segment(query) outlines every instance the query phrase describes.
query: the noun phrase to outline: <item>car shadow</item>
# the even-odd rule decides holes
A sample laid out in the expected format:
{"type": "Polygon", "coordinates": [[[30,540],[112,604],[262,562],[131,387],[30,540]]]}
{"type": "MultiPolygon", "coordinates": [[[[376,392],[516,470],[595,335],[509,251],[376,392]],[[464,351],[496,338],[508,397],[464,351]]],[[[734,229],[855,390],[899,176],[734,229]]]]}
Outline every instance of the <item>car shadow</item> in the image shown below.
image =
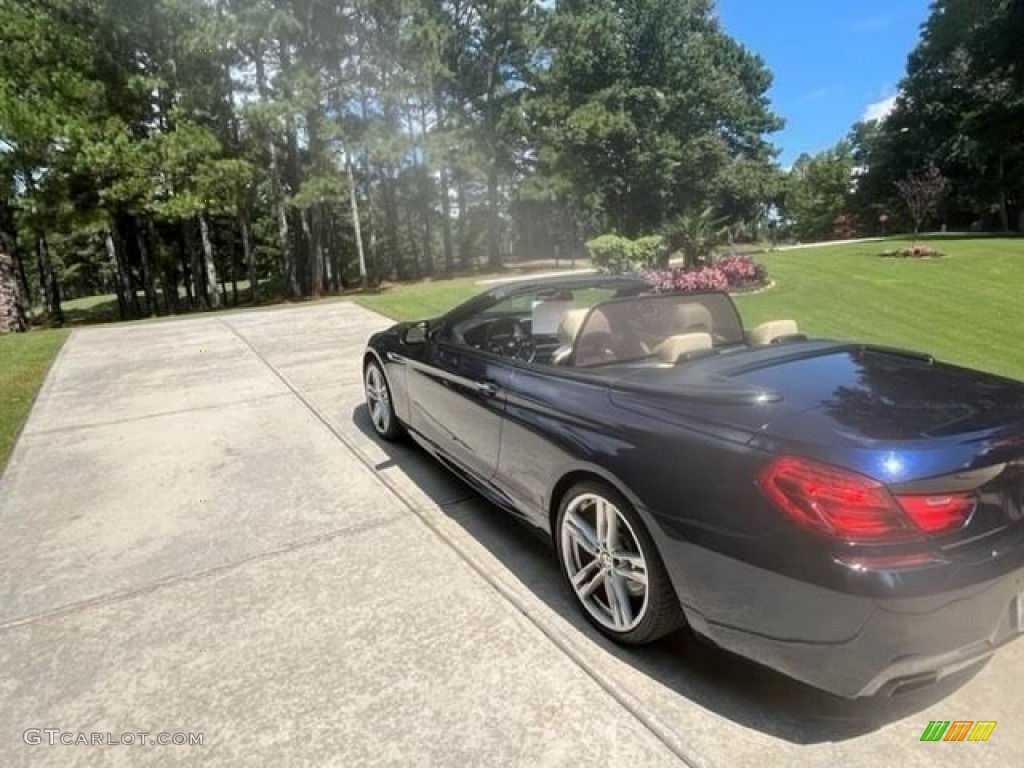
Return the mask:
{"type": "Polygon", "coordinates": [[[364,404],[353,410],[352,423],[367,437],[377,442],[388,457],[387,466],[396,466],[446,514],[492,554],[530,591],[573,625],[585,639],[660,684],[704,708],[741,725],[796,744],[835,742],[855,738],[927,709],[954,693],[980,671],[984,664],[975,665],[926,688],[897,695],[848,700],[814,688],[715,646],[686,628],[643,648],[634,649],[613,644],[592,628],[579,611],[561,576],[550,543],[478,495],[409,440],[387,443],[377,439],[364,404]]]}

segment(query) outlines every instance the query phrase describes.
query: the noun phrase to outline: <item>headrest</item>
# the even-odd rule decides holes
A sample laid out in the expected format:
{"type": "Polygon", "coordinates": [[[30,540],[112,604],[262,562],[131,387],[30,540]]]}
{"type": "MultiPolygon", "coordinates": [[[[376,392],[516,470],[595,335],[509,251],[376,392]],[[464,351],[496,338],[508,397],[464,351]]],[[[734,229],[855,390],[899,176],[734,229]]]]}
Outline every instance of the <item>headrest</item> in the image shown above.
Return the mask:
{"type": "Polygon", "coordinates": [[[782,337],[799,335],[798,327],[795,321],[788,319],[764,322],[760,324],[748,332],[747,337],[748,343],[753,346],[767,345],[782,337]]]}
{"type": "Polygon", "coordinates": [[[673,326],[682,333],[699,332],[705,332],[710,333],[712,329],[712,317],[710,311],[702,304],[695,302],[691,303],[682,303],[675,308],[673,314],[673,326]]]}
{"type": "Polygon", "coordinates": [[[606,333],[610,332],[610,326],[608,316],[600,307],[594,309],[585,322],[585,330],[588,334],[593,333],[606,333]]]}
{"type": "Polygon", "coordinates": [[[671,336],[659,343],[654,352],[662,363],[674,364],[684,356],[692,352],[712,348],[712,336],[708,333],[689,333],[671,336]]]}
{"type": "Polygon", "coordinates": [[[585,308],[568,310],[563,314],[559,324],[557,333],[560,340],[563,344],[571,344],[579,332],[581,326],[589,310],[585,308]]]}

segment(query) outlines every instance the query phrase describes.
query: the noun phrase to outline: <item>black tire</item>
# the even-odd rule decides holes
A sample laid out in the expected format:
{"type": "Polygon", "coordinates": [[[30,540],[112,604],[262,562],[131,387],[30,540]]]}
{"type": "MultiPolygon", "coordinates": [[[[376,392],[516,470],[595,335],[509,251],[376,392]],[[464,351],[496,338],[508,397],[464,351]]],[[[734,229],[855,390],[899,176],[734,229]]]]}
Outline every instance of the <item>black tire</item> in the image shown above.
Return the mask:
{"type": "Polygon", "coordinates": [[[364,369],[364,392],[370,420],[376,434],[381,438],[388,441],[393,441],[401,437],[404,431],[396,415],[393,404],[390,387],[383,369],[375,360],[369,360],[364,369]]]}
{"type": "Polygon", "coordinates": [[[558,561],[571,593],[585,616],[602,634],[619,643],[630,645],[648,644],[680,628],[685,622],[685,618],[653,540],[639,516],[625,498],[607,484],[596,481],[586,481],[573,486],[564,495],[559,506],[554,532],[558,561]],[[612,511],[617,517],[611,535],[606,522],[603,533],[598,518],[609,520],[612,511]],[[646,585],[639,583],[645,574],[646,585]],[[605,503],[604,512],[600,511],[601,502],[605,503]]]}

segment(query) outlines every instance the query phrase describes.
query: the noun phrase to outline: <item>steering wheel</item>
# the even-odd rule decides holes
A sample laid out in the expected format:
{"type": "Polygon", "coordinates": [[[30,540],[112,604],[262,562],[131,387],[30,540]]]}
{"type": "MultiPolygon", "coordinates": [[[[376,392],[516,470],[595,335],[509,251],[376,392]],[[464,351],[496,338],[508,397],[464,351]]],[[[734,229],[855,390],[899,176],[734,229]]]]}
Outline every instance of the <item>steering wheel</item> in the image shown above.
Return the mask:
{"type": "Polygon", "coordinates": [[[529,362],[534,360],[536,353],[536,348],[522,322],[515,318],[498,318],[487,326],[485,338],[485,348],[492,353],[529,362]]]}

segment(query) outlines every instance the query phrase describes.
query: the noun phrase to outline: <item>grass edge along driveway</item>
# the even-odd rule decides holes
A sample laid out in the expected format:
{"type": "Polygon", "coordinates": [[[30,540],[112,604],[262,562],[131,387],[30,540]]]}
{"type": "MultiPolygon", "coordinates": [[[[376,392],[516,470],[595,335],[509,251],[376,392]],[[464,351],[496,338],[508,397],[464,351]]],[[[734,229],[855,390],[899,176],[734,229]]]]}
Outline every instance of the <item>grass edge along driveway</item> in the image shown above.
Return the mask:
{"type": "Polygon", "coordinates": [[[0,476],[6,467],[16,441],[39,391],[56,356],[70,333],[66,330],[41,330],[27,333],[0,336],[0,476]]]}

